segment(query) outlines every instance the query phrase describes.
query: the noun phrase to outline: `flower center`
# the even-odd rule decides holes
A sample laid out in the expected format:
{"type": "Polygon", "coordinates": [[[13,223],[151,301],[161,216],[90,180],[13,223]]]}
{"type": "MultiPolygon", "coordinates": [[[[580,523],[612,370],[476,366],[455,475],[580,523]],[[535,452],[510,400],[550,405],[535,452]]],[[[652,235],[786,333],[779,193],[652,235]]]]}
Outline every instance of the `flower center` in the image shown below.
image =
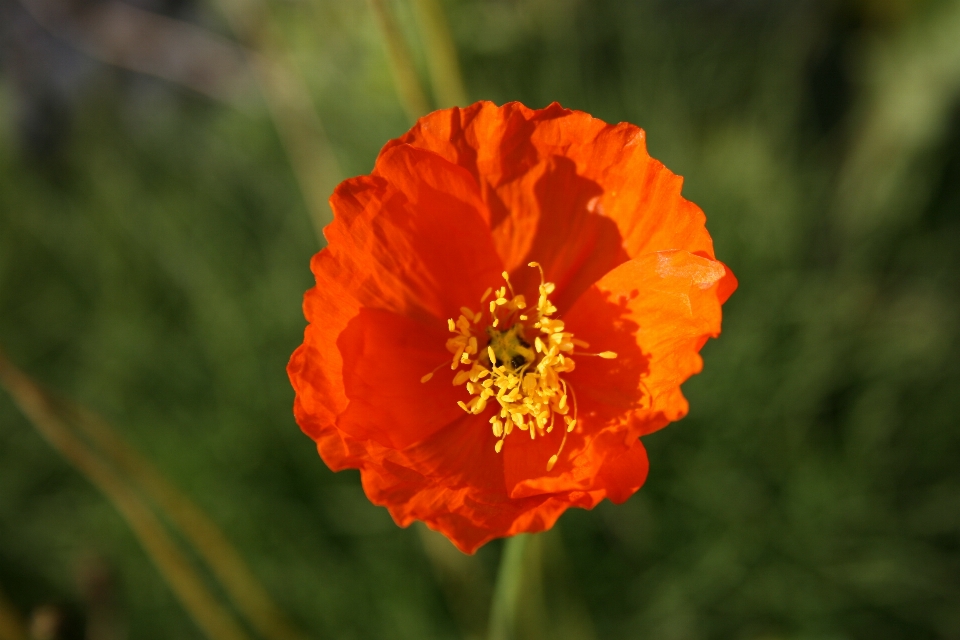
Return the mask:
{"type": "MultiPolygon", "coordinates": [[[[593,354],[574,352],[575,347],[588,348],[588,344],[567,332],[563,321],[552,317],[557,310],[548,297],[555,289],[554,283],[545,282],[542,266],[532,261],[528,266],[540,269],[539,297],[534,313],[528,312],[524,295],[515,295],[507,271],[502,274],[506,283],[495,292],[490,287],[481,298],[481,306],[494,293],[488,307],[489,314],[463,307],[458,320],[448,319],[448,327],[455,336],[447,340],[446,347],[453,355],[451,369],[460,369],[453,378],[453,385],[465,385],[472,397],[468,402],[458,401],[459,406],[468,413],[481,414],[493,399],[500,408],[490,419],[498,454],[502,449],[505,438],[516,429],[527,432],[532,440],[552,432],[559,414],[565,423],[564,435],[557,453],[549,458],[547,471],[553,468],[570,432],[577,427],[577,408],[575,391],[562,375],[575,369],[574,355],[597,356],[608,359],[616,358],[616,353],[608,351],[593,354]],[[478,336],[487,343],[482,349],[478,336]]],[[[420,380],[425,383],[433,376],[432,371],[420,380]]]]}

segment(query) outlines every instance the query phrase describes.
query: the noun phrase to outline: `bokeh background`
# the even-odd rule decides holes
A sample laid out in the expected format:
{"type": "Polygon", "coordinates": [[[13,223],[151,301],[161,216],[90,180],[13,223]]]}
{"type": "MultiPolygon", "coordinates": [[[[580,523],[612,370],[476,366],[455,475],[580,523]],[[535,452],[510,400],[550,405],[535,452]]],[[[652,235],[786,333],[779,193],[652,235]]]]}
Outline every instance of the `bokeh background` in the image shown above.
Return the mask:
{"type": "Polygon", "coordinates": [[[44,396],[9,368],[0,397],[0,636],[5,639],[378,638],[484,638],[502,541],[467,557],[424,528],[401,529],[363,497],[357,472],[330,473],[293,421],[285,363],[302,336],[301,294],[313,283],[307,266],[329,213],[324,200],[339,179],[370,171],[379,148],[425,110],[483,98],[541,107],[553,102],[645,128],[651,154],[685,177],[684,195],[705,209],[718,254],[741,280],[725,311],[723,336],[704,347],[705,370],[683,387],[692,404],[689,417],[645,439],[652,466],[646,486],[624,505],[569,512],[531,548],[519,613],[521,638],[784,639],[951,639],[960,631],[960,2],[940,0],[0,0],[0,344],[10,361],[54,395],[44,396]],[[233,624],[218,629],[177,586],[182,565],[233,624]],[[262,590],[245,600],[210,565],[249,571],[262,590]]]}

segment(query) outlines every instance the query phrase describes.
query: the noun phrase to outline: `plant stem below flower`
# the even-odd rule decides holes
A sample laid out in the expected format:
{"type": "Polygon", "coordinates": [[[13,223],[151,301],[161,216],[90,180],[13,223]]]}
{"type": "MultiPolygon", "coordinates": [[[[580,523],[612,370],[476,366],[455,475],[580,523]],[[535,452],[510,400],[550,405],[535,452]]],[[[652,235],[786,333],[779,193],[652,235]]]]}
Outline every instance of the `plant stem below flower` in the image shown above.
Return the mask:
{"type": "Polygon", "coordinates": [[[488,640],[516,640],[522,636],[539,637],[539,632],[543,626],[544,608],[542,597],[541,572],[541,558],[542,536],[521,533],[505,541],[491,605],[488,640]]]}
{"type": "Polygon", "coordinates": [[[517,609],[523,573],[524,557],[530,536],[523,534],[509,538],[505,541],[491,606],[488,640],[513,640],[516,636],[517,609]]]}

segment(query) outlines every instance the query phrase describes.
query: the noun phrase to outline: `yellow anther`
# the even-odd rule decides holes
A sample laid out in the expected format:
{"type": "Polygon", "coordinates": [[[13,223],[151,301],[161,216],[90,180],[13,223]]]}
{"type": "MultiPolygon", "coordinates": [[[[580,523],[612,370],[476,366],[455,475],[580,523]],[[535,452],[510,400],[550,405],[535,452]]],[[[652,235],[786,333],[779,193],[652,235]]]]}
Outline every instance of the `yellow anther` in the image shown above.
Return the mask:
{"type": "MultiPolygon", "coordinates": [[[[480,299],[481,305],[488,303],[490,326],[483,328],[490,340],[486,347],[486,359],[476,358],[482,348],[479,342],[484,332],[473,333],[474,327],[485,315],[463,306],[458,320],[448,319],[448,328],[455,336],[447,340],[446,348],[453,355],[451,369],[465,366],[452,379],[454,386],[465,385],[471,399],[456,404],[467,413],[481,414],[492,399],[498,409],[490,419],[491,429],[496,439],[495,450],[500,453],[504,441],[516,427],[529,433],[531,439],[552,434],[558,414],[563,417],[566,425],[559,449],[547,462],[547,470],[553,469],[566,442],[566,435],[577,425],[577,405],[574,390],[561,375],[574,370],[574,346],[589,347],[586,342],[575,339],[561,320],[551,317],[557,310],[548,297],[555,291],[555,285],[545,281],[544,270],[538,262],[530,262],[529,266],[538,268],[541,277],[536,313],[516,314],[527,306],[524,296],[515,294],[508,272],[502,272],[505,285],[496,290],[488,288],[480,299]],[[507,326],[503,331],[495,330],[501,322],[507,326]]],[[[615,358],[616,353],[607,351],[595,355],[605,358],[615,358]]],[[[433,377],[435,370],[420,379],[425,383],[433,377]]]]}
{"type": "Polygon", "coordinates": [[[435,373],[431,372],[421,377],[420,382],[424,383],[428,382],[433,376],[434,374],[435,373]]]}
{"type": "Polygon", "coordinates": [[[617,353],[616,353],[612,351],[605,351],[598,354],[596,354],[600,357],[606,359],[613,359],[617,358],[617,353]]]}

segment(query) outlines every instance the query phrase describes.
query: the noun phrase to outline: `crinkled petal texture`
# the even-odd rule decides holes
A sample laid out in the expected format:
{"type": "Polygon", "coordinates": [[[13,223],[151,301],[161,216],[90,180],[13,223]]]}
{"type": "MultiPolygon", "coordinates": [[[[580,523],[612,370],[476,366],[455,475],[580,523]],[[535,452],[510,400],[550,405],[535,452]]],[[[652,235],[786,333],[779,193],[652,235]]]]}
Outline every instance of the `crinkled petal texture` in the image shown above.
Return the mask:
{"type": "Polygon", "coordinates": [[[555,104],[541,110],[481,102],[468,107],[437,111],[421,119],[408,134],[385,145],[371,174],[341,182],[330,200],[335,221],[324,231],[329,245],[311,261],[317,285],[305,295],[304,310],[310,324],[287,369],[296,393],[295,418],[331,469],[358,468],[369,499],[387,508],[401,527],[420,519],[469,554],[491,538],[548,529],[568,506],[591,508],[605,497],[622,503],[643,484],[649,464],[640,437],[684,416],[688,408],[679,386],[703,366],[698,352],[708,338],[720,334],[721,305],[737,286],[733,274],[715,258],[702,211],[680,196],[682,180],[646,153],[643,130],[628,124],[612,125],[555,104]],[[545,462],[559,449],[563,428],[531,441],[522,431],[508,437],[498,455],[489,422],[493,407],[479,415],[466,414],[456,403],[470,396],[452,383],[447,324],[464,306],[476,310],[485,289],[502,285],[501,271],[507,270],[517,291],[534,300],[540,274],[526,264],[537,260],[556,289],[553,299],[568,330],[595,349],[618,352],[615,361],[582,355],[566,377],[577,399],[579,418],[551,472],[545,462]],[[443,365],[426,384],[419,379],[439,365],[443,365]]]}

